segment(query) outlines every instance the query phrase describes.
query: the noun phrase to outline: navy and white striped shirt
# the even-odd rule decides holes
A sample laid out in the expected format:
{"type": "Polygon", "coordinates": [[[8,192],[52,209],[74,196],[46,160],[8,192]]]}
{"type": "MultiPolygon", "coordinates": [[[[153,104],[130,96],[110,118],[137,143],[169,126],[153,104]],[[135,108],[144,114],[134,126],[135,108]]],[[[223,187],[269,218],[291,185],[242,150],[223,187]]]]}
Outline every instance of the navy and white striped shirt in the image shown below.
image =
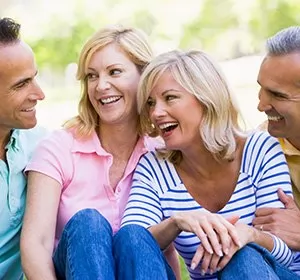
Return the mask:
{"type": "MultiPolygon", "coordinates": [[[[246,141],[243,152],[242,161],[239,174],[238,181],[233,193],[228,202],[218,213],[225,217],[229,217],[234,214],[240,216],[240,222],[251,225],[256,209],[262,207],[284,207],[277,197],[277,190],[280,186],[286,194],[292,195],[291,185],[288,168],[286,161],[278,141],[267,133],[258,131],[251,134],[246,141]]],[[[188,192],[180,178],[173,164],[163,159],[158,158],[154,152],[149,152],[140,159],[133,177],[133,183],[127,206],[122,221],[122,226],[134,223],[147,228],[157,224],[173,215],[177,212],[194,210],[207,211],[196,202],[188,192]]],[[[174,242],[177,251],[182,256],[189,271],[191,279],[217,279],[217,274],[201,276],[199,267],[194,270],[190,269],[191,261],[200,243],[200,241],[195,234],[187,232],[183,232],[177,236],[174,242]]],[[[292,252],[282,240],[274,236],[274,247],[271,253],[281,263],[300,274],[300,252],[292,252]]]]}

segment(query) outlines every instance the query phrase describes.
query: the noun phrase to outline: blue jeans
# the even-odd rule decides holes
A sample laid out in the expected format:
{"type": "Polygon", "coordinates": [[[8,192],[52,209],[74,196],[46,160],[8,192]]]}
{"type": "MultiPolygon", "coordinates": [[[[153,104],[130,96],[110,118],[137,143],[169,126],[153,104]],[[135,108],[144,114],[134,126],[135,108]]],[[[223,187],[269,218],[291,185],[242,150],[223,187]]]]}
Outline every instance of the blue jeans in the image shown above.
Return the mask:
{"type": "Polygon", "coordinates": [[[254,243],[250,243],[237,252],[223,270],[218,273],[218,279],[225,280],[235,280],[239,279],[248,280],[256,280],[260,279],[265,280],[295,280],[300,279],[300,277],[293,272],[276,261],[276,259],[272,256],[268,250],[254,243]]]}
{"type": "Polygon", "coordinates": [[[75,214],[66,225],[63,231],[61,238],[53,255],[53,261],[57,279],[77,280],[112,280],[116,279],[125,280],[130,280],[175,279],[173,272],[167,263],[155,240],[149,232],[142,227],[135,225],[128,225],[123,228],[114,236],[110,225],[106,219],[96,210],[92,209],[84,209],[75,214]]]}

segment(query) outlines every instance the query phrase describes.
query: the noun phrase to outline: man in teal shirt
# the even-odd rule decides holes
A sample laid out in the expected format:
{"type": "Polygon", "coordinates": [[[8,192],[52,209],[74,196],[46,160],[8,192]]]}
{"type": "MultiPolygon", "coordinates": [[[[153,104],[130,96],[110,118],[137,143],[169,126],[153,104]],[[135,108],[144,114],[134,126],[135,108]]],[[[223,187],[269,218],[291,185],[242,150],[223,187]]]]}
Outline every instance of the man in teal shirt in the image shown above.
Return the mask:
{"type": "Polygon", "coordinates": [[[37,69],[32,50],[26,43],[21,40],[19,35],[20,25],[8,18],[2,18],[0,21],[0,279],[11,280],[22,279],[23,275],[21,270],[20,251],[19,241],[25,205],[26,191],[26,179],[24,176],[23,171],[34,149],[38,142],[46,132],[44,129],[35,127],[37,122],[36,117],[35,107],[38,101],[44,99],[44,94],[36,81],[37,69]]]}

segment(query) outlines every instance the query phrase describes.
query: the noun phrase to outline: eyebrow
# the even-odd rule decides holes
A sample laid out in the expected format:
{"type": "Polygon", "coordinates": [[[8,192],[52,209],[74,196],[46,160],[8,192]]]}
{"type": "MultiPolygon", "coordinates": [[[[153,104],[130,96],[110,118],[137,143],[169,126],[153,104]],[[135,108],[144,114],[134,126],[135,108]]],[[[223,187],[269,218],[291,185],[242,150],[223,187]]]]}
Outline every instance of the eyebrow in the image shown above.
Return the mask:
{"type": "Polygon", "coordinates": [[[179,92],[181,91],[175,89],[171,88],[172,89],[168,89],[162,92],[161,94],[162,96],[170,92],[170,91],[179,92]]]}
{"type": "MultiPolygon", "coordinates": [[[[110,68],[119,66],[120,68],[120,66],[123,67],[123,64],[117,63],[112,63],[114,64],[109,64],[108,67],[107,65],[105,69],[109,69],[110,68]]],[[[93,67],[88,67],[87,69],[89,70],[96,71],[98,71],[93,67]]]]}
{"type": "MultiPolygon", "coordinates": [[[[281,91],[275,90],[271,88],[267,87],[265,87],[263,88],[271,93],[276,94],[277,94],[281,95],[285,97],[289,97],[290,96],[286,93],[281,91]]],[[[263,87],[259,81],[258,79],[257,82],[261,88],[262,87],[263,87]]]]}

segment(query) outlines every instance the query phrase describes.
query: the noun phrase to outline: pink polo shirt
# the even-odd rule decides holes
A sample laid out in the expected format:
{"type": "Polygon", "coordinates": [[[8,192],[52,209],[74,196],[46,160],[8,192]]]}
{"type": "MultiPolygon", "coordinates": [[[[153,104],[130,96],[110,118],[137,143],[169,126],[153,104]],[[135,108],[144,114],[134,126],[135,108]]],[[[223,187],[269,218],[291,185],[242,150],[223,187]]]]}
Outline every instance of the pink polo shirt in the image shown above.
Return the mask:
{"type": "Polygon", "coordinates": [[[95,132],[88,140],[79,140],[75,138],[71,132],[62,129],[54,132],[38,146],[31,160],[27,166],[26,171],[33,170],[44,174],[58,181],[62,187],[62,192],[58,210],[55,243],[56,246],[65,225],[74,214],[80,210],[86,208],[93,208],[98,210],[110,223],[114,232],[119,229],[122,216],[126,205],[130,190],[133,172],[141,156],[149,150],[153,149],[155,144],[155,140],[148,138],[140,138],[135,147],[127,165],[124,175],[117,185],[114,191],[109,182],[109,170],[113,162],[113,156],[104,150],[95,132]]]}

